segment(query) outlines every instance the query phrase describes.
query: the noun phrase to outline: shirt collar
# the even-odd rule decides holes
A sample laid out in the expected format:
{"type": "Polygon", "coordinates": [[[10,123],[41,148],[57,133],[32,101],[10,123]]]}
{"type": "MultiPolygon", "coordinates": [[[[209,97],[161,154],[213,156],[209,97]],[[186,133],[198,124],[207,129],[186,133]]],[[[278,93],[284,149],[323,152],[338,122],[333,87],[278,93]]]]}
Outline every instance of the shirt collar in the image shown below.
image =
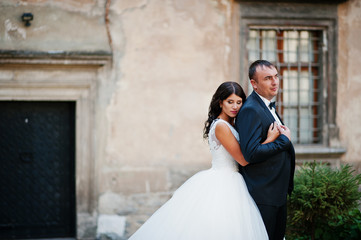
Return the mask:
{"type": "Polygon", "coordinates": [[[270,101],[259,94],[255,91],[255,93],[259,96],[266,106],[268,108],[269,105],[271,101],[270,101]]]}

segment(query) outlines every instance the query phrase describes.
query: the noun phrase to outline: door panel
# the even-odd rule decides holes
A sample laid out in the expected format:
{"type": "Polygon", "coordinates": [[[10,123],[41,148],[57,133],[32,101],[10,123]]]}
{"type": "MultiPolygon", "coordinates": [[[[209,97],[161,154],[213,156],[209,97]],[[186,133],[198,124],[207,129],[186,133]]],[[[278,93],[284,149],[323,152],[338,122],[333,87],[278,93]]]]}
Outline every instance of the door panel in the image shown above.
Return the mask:
{"type": "Polygon", "coordinates": [[[0,239],[35,238],[68,237],[75,237],[75,124],[75,102],[0,101],[0,239]]]}

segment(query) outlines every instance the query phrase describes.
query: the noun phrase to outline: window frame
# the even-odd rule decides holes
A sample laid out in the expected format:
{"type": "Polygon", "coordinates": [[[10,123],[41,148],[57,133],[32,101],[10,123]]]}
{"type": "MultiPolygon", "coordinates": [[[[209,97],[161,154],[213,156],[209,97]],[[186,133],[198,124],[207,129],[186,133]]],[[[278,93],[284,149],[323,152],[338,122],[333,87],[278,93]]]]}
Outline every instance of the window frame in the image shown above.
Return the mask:
{"type": "Polygon", "coordinates": [[[318,144],[300,145],[295,145],[297,157],[303,159],[313,159],[317,158],[330,159],[338,158],[347,151],[340,146],[339,133],[339,129],[336,122],[337,90],[337,4],[321,4],[279,3],[274,3],[264,2],[260,3],[246,2],[239,2],[239,14],[238,18],[239,30],[239,50],[240,58],[239,62],[240,70],[239,76],[241,84],[247,92],[249,86],[248,71],[248,52],[247,45],[250,29],[256,27],[285,28],[289,29],[293,27],[298,29],[303,28],[308,30],[315,29],[323,31],[323,40],[326,45],[323,50],[322,62],[326,63],[321,68],[323,78],[322,83],[323,88],[321,94],[323,99],[322,104],[321,111],[324,116],[322,118],[322,129],[321,134],[322,142],[318,144]]]}

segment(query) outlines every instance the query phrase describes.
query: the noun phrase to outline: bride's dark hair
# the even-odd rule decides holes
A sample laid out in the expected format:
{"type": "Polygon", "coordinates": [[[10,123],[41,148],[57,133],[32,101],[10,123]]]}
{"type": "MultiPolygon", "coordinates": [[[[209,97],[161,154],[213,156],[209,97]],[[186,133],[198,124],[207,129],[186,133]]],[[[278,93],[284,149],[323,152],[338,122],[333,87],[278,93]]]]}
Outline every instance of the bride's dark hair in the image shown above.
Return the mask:
{"type": "Polygon", "coordinates": [[[228,98],[231,94],[235,94],[240,97],[242,98],[242,102],[243,104],[246,100],[246,96],[242,88],[238,83],[234,82],[223,82],[217,89],[213,96],[209,107],[208,118],[205,122],[204,130],[203,131],[203,135],[204,139],[207,139],[212,122],[219,116],[222,110],[220,106],[220,102],[228,98]]]}

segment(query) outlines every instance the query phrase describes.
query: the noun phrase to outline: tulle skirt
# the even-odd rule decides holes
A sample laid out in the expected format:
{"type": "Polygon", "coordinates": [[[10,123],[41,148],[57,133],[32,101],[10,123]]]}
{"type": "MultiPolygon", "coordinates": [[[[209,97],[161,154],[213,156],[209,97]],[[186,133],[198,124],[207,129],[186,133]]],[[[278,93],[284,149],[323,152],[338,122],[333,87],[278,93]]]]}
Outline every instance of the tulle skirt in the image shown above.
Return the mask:
{"type": "Polygon", "coordinates": [[[237,240],[261,240],[268,239],[267,233],[257,206],[251,197],[248,191],[243,178],[239,173],[231,169],[214,169],[210,169],[199,172],[189,179],[179,188],[175,192],[171,199],[160,208],[128,239],[131,240],[237,240]]]}

